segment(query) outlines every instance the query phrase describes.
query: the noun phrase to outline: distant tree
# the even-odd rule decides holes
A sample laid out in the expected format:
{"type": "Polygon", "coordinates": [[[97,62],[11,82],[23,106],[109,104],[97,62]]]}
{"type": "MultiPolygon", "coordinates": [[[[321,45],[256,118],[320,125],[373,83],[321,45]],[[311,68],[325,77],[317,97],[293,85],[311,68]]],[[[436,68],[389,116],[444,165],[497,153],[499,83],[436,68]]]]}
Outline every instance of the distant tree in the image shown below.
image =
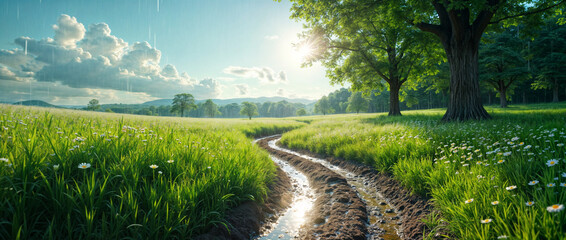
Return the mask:
{"type": "Polygon", "coordinates": [[[334,113],[346,113],[347,109],[347,103],[348,99],[351,95],[351,93],[348,89],[344,88],[335,91],[329,94],[328,97],[331,108],[335,110],[334,113]]]}
{"type": "Polygon", "coordinates": [[[479,68],[480,74],[480,81],[488,85],[497,91],[500,97],[500,108],[507,108],[508,92],[512,92],[518,82],[529,78],[527,63],[522,53],[522,40],[518,38],[516,28],[508,28],[505,32],[487,34],[484,38],[485,43],[480,46],[479,68]]]}
{"type": "Polygon", "coordinates": [[[249,102],[243,102],[242,105],[240,113],[241,115],[248,116],[251,121],[252,116],[256,116],[260,114],[258,113],[257,109],[257,105],[253,103],[249,102]]]}
{"type": "Polygon", "coordinates": [[[185,111],[189,111],[192,109],[196,109],[197,106],[196,106],[194,102],[194,98],[191,94],[187,93],[184,93],[180,94],[176,94],[173,100],[173,105],[171,109],[171,113],[180,112],[181,117],[183,117],[185,111]]]}
{"type": "Polygon", "coordinates": [[[100,109],[99,101],[97,99],[93,99],[91,100],[90,100],[87,106],[87,110],[94,111],[95,111],[100,109]]]}
{"type": "Polygon", "coordinates": [[[307,113],[305,109],[303,108],[301,108],[297,110],[296,113],[297,116],[305,116],[307,113]]]}
{"type": "Polygon", "coordinates": [[[218,106],[210,99],[208,99],[203,105],[206,116],[213,118],[214,117],[217,115],[221,114],[220,113],[218,110],[218,106]]]}
{"type": "Polygon", "coordinates": [[[106,111],[104,112],[111,113],[115,113],[111,110],[113,109],[108,108],[104,110],[106,111]]]}
{"type": "Polygon", "coordinates": [[[219,107],[219,111],[222,113],[222,117],[227,118],[236,118],[240,116],[240,105],[236,103],[232,103],[230,104],[229,104],[219,107]]]}
{"type": "Polygon", "coordinates": [[[363,97],[362,92],[355,92],[349,97],[347,111],[359,113],[361,111],[367,111],[368,107],[368,101],[363,97]]]}
{"type": "Polygon", "coordinates": [[[534,90],[543,89],[548,89],[553,91],[553,102],[559,102],[559,89],[561,85],[566,84],[566,71],[564,70],[566,67],[566,25],[561,25],[555,24],[556,20],[551,19],[542,29],[538,37],[536,37],[532,45],[533,52],[535,56],[533,60],[535,67],[535,80],[532,86],[534,90]]]}
{"type": "Polygon", "coordinates": [[[334,111],[334,110],[330,105],[330,104],[329,100],[327,96],[324,96],[316,103],[314,108],[315,112],[321,113],[324,115],[326,115],[328,113],[333,113],[334,111]]]}

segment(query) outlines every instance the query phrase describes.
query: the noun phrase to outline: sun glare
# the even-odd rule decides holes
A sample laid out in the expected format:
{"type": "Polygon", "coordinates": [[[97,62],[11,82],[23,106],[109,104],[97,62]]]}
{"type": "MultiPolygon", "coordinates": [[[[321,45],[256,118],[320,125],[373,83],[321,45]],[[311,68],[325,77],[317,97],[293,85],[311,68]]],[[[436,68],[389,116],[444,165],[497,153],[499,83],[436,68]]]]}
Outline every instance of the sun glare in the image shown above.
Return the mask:
{"type": "Polygon", "coordinates": [[[310,56],[312,56],[314,50],[312,46],[308,44],[301,44],[300,46],[296,46],[294,50],[294,54],[297,61],[303,62],[307,60],[310,56]]]}

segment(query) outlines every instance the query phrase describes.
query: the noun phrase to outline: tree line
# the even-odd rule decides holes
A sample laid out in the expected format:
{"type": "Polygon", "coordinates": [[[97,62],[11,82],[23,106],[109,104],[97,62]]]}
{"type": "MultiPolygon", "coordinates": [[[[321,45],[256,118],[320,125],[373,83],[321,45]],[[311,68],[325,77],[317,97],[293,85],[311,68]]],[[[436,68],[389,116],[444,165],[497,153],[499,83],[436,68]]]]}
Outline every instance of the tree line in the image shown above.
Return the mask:
{"type": "Polygon", "coordinates": [[[201,118],[219,118],[264,117],[286,117],[307,115],[310,111],[308,111],[309,107],[301,103],[291,103],[284,100],[276,102],[259,102],[257,103],[245,102],[241,104],[236,103],[232,103],[224,105],[218,105],[209,99],[201,103],[195,103],[194,97],[189,93],[183,93],[175,95],[172,105],[150,106],[139,104],[110,104],[100,105],[97,99],[92,99],[84,110],[97,111],[155,116],[175,116],[201,118]]]}

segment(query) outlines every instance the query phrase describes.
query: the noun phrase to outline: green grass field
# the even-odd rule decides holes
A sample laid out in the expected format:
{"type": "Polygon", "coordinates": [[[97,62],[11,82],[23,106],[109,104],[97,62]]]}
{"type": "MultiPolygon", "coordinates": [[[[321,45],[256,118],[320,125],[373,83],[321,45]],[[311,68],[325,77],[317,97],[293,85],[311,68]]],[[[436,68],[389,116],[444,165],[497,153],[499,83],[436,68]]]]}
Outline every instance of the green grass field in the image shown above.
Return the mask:
{"type": "Polygon", "coordinates": [[[274,134],[300,127],[303,123],[292,120],[225,120],[146,117],[0,105],[0,239],[80,239],[97,238],[120,239],[126,238],[141,239],[187,238],[206,231],[214,224],[220,224],[225,210],[249,199],[262,200],[266,193],[266,184],[273,179],[275,167],[266,153],[251,143],[252,137],[274,134]]]}
{"type": "Polygon", "coordinates": [[[488,121],[459,123],[441,123],[440,119],[445,110],[406,111],[403,117],[388,117],[384,115],[363,114],[357,115],[338,115],[314,118],[309,126],[283,134],[282,143],[294,149],[307,149],[314,152],[366,163],[381,171],[389,172],[413,192],[431,197],[436,207],[441,213],[441,217],[431,217],[427,222],[430,228],[429,236],[434,235],[435,229],[442,221],[446,221],[453,236],[460,239],[566,239],[566,165],[565,157],[566,129],[566,103],[519,106],[513,106],[508,109],[487,108],[494,119],[488,121]]]}
{"type": "Polygon", "coordinates": [[[513,106],[507,109],[487,108],[494,119],[480,122],[440,123],[444,109],[404,112],[402,117],[388,117],[382,114],[356,114],[302,117],[287,119],[201,119],[150,117],[0,105],[0,238],[28,239],[131,238],[190,238],[222,222],[223,212],[244,200],[253,199],[260,201],[266,196],[266,184],[272,180],[275,167],[266,153],[251,143],[251,138],[289,131],[283,135],[282,142],[287,146],[365,163],[392,175],[415,193],[431,197],[439,213],[425,221],[430,228],[426,234],[432,236],[439,226],[448,226],[451,236],[460,239],[566,239],[566,159],[566,103],[513,106]]]}

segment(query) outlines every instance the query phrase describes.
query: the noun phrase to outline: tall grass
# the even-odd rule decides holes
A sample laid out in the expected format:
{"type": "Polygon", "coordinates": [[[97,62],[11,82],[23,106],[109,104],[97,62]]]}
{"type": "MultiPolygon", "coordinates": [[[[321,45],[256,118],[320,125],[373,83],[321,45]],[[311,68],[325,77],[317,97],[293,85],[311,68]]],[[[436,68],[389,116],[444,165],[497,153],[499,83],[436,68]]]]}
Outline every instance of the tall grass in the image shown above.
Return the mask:
{"type": "Polygon", "coordinates": [[[417,193],[430,196],[448,224],[453,235],[461,239],[566,239],[566,212],[563,208],[566,203],[566,147],[566,103],[545,105],[513,106],[508,109],[488,108],[494,119],[488,121],[456,123],[440,123],[443,110],[433,110],[406,112],[404,117],[387,117],[383,115],[345,115],[311,119],[312,123],[307,127],[284,134],[282,143],[293,148],[307,149],[315,152],[367,163],[382,171],[390,173],[403,184],[417,193]]]}
{"type": "Polygon", "coordinates": [[[299,127],[305,124],[291,120],[206,120],[146,117],[9,106],[0,105],[0,239],[88,239],[92,238],[137,239],[190,238],[209,229],[212,225],[223,224],[222,219],[225,211],[245,200],[262,201],[266,193],[266,184],[272,180],[275,168],[267,154],[251,143],[248,137],[266,135],[299,127]]]}

